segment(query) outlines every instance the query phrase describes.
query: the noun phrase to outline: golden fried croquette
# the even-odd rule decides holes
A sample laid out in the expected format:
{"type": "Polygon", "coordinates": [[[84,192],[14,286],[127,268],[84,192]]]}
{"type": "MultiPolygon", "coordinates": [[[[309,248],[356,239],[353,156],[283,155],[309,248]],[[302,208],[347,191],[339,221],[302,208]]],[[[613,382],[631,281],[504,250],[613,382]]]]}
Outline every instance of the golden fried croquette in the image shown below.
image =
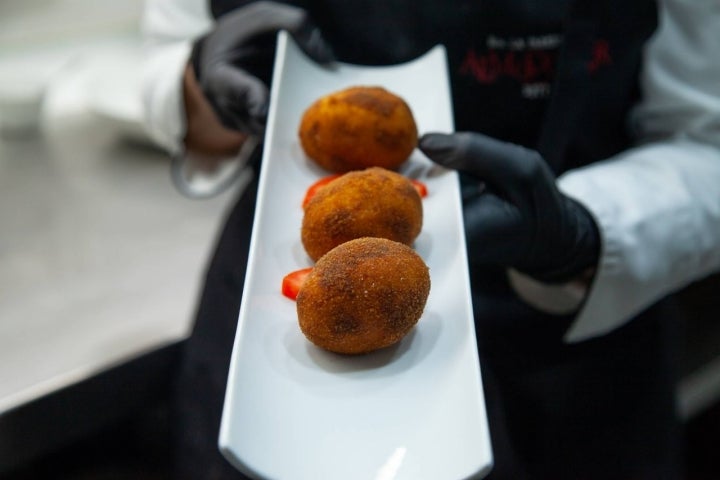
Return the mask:
{"type": "Polygon", "coordinates": [[[379,238],[365,237],[344,243],[333,249],[321,258],[306,279],[299,292],[296,305],[300,327],[305,336],[314,344],[329,351],[346,354],[362,354],[398,343],[416,325],[424,310],[430,289],[429,269],[419,255],[411,248],[401,243],[379,238]]]}
{"type": "Polygon", "coordinates": [[[332,93],[320,98],[305,111],[299,127],[300,142],[307,156],[326,170],[340,173],[374,166],[395,169],[409,158],[418,141],[418,130],[411,110],[403,99],[381,87],[365,86],[356,86],[332,93]]]}
{"type": "Polygon", "coordinates": [[[301,241],[308,254],[314,261],[338,245],[353,239],[366,236],[387,238],[411,246],[421,230],[423,217],[422,202],[420,196],[410,180],[398,173],[378,167],[372,167],[364,170],[349,172],[330,182],[317,192],[305,206],[301,229],[301,241]]]}

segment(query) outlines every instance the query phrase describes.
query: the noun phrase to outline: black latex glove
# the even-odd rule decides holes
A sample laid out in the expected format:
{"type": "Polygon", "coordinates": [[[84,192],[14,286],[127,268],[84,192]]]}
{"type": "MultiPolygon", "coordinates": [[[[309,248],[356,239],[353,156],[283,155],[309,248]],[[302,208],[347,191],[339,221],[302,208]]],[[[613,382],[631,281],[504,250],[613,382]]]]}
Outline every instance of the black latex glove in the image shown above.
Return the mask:
{"type": "Polygon", "coordinates": [[[311,21],[306,11],[289,5],[263,1],[250,4],[221,17],[213,30],[195,43],[191,57],[191,62],[202,91],[223,125],[229,128],[252,134],[263,134],[268,109],[269,91],[277,34],[278,30],[287,30],[310,57],[321,63],[333,61],[333,53],[323,39],[318,28],[311,21]]]}
{"type": "Polygon", "coordinates": [[[427,134],[420,139],[419,147],[433,162],[467,174],[485,185],[484,191],[465,202],[464,213],[470,263],[483,264],[495,264],[514,268],[543,281],[560,282],[569,280],[597,263],[600,243],[597,225],[584,207],[558,190],[554,174],[538,152],[475,133],[427,134]]]}

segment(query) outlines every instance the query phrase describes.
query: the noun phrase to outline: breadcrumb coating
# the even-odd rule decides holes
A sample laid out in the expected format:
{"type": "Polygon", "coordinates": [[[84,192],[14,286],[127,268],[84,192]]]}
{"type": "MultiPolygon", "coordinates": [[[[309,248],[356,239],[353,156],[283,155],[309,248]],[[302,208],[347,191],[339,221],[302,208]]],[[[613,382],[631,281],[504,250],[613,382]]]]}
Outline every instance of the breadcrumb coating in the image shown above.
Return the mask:
{"type": "Polygon", "coordinates": [[[300,328],[306,337],[318,347],[337,353],[348,354],[362,354],[392,345],[398,342],[416,325],[423,313],[430,290],[430,278],[428,266],[413,249],[401,243],[381,238],[365,237],[347,242],[333,249],[321,258],[306,279],[297,297],[297,311],[300,328]]]}
{"type": "Polygon", "coordinates": [[[418,130],[411,109],[403,99],[381,87],[369,86],[355,86],[323,96],[311,105],[304,113],[299,126],[299,136],[301,145],[307,156],[326,170],[340,173],[374,166],[395,169],[407,160],[416,146],[418,139],[418,130]]]}
{"type": "Polygon", "coordinates": [[[422,199],[410,180],[398,173],[377,166],[360,171],[349,172],[334,180],[318,191],[305,207],[301,230],[301,240],[306,251],[313,260],[317,260],[334,247],[352,239],[363,237],[382,237],[411,246],[422,229],[423,219],[422,199]]]}

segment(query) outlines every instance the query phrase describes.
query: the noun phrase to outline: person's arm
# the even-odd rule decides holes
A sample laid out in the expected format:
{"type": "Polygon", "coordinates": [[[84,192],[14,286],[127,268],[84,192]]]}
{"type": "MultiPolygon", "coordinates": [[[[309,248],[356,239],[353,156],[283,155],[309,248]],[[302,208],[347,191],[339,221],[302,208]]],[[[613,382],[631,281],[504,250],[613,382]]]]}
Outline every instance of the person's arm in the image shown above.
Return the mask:
{"type": "Polygon", "coordinates": [[[202,100],[192,88],[192,84],[188,87],[187,69],[193,41],[212,28],[212,23],[206,2],[202,0],[147,0],[143,14],[142,25],[145,53],[143,68],[142,94],[143,100],[145,125],[153,140],[161,147],[174,154],[183,151],[187,125],[186,106],[197,111],[202,111],[202,100]]]}
{"type": "Polygon", "coordinates": [[[147,125],[157,142],[175,154],[182,153],[205,158],[233,153],[249,134],[259,138],[264,134],[276,33],[281,30],[287,30],[305,53],[318,62],[325,63],[333,59],[332,53],[306,11],[290,5],[271,1],[249,2],[213,21],[209,16],[206,3],[195,0],[153,0],[148,2],[143,21],[143,29],[148,51],[143,88],[147,125]]]}
{"type": "Polygon", "coordinates": [[[567,173],[558,180],[560,189],[583,204],[593,215],[599,227],[603,245],[598,266],[588,291],[584,293],[582,281],[558,287],[536,282],[515,272],[511,276],[520,295],[540,309],[552,310],[549,305],[564,297],[568,309],[582,305],[565,339],[570,342],[582,341],[612,331],[665,295],[720,269],[720,35],[720,11],[711,0],[664,0],[660,2],[660,23],[658,31],[648,44],[642,80],[644,100],[634,114],[633,120],[640,133],[641,145],[612,159],[567,173]]]}

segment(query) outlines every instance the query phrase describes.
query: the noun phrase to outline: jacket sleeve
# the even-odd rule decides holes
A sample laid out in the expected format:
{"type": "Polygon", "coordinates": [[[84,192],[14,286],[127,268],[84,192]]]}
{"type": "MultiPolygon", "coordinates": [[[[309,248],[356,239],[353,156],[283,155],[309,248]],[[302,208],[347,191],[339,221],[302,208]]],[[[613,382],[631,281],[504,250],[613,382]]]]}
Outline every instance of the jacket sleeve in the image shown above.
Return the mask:
{"type": "Polygon", "coordinates": [[[144,108],[144,119],[145,125],[153,140],[160,146],[172,153],[180,152],[185,129],[185,121],[182,86],[183,73],[189,57],[193,40],[211,28],[212,22],[207,6],[208,2],[201,0],[147,0],[142,19],[142,32],[144,40],[145,56],[143,64],[142,97],[144,108]]]}
{"type": "Polygon", "coordinates": [[[585,292],[576,285],[551,286],[540,284],[514,272],[510,278],[521,297],[541,309],[550,310],[581,305],[576,318],[566,335],[566,342],[577,342],[610,332],[665,295],[720,269],[720,34],[720,12],[714,0],[660,0],[660,26],[647,45],[641,83],[645,97],[630,118],[641,142],[637,147],[613,158],[566,174],[558,179],[561,190],[584,204],[594,216],[600,228],[603,246],[595,278],[585,292]]]}

